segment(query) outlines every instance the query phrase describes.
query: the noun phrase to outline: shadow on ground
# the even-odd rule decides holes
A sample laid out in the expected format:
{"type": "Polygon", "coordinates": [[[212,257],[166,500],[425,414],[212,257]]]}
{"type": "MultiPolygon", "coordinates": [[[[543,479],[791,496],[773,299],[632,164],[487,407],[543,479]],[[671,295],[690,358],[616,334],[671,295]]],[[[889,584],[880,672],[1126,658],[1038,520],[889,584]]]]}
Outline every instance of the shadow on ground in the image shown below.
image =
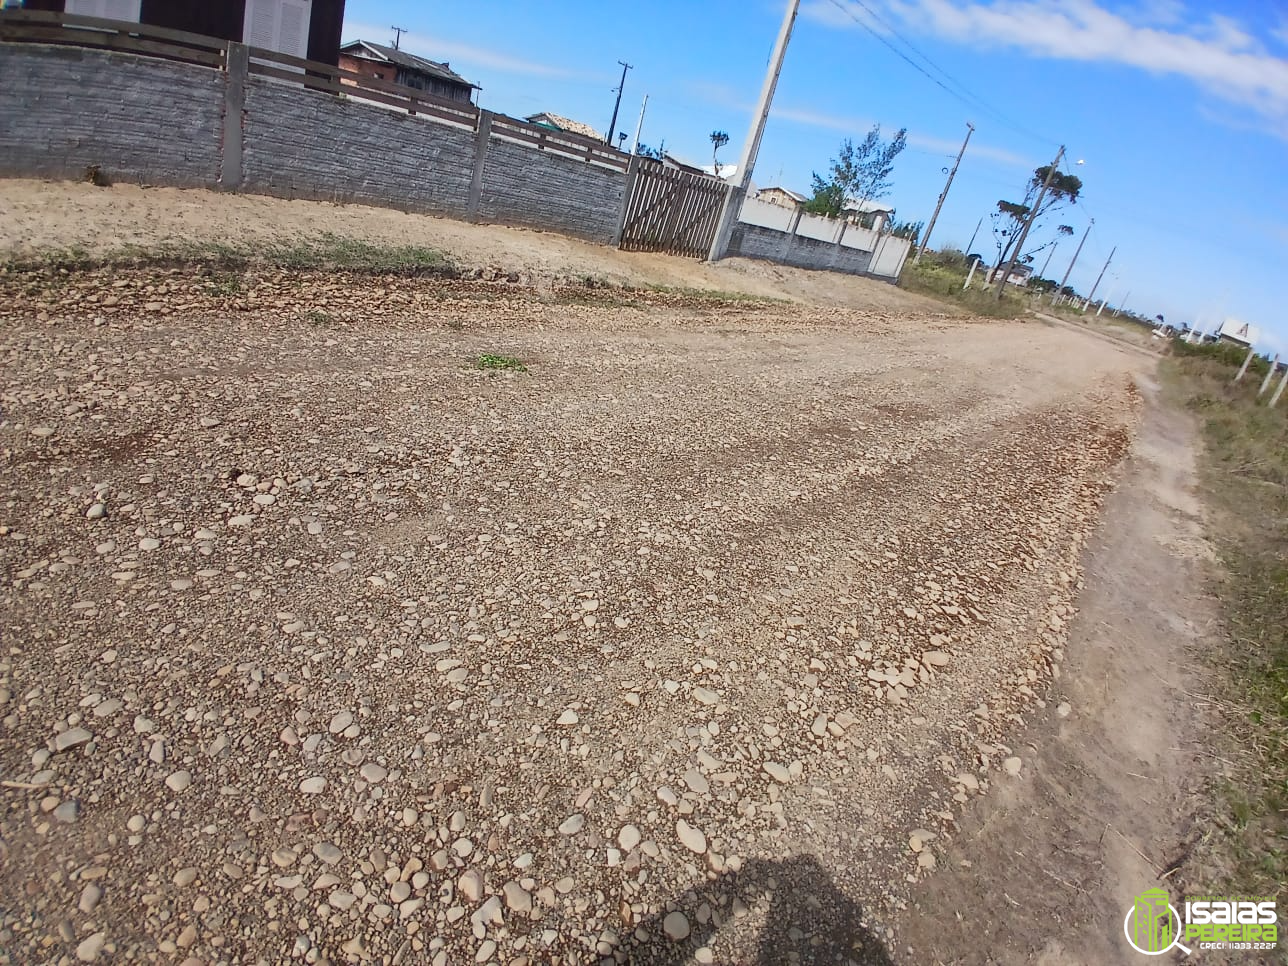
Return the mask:
{"type": "Polygon", "coordinates": [[[716,943],[716,934],[723,928],[736,929],[728,914],[735,896],[750,904],[767,893],[772,896],[765,926],[755,942],[746,946],[747,952],[732,959],[717,949],[714,961],[722,963],[773,966],[789,963],[812,964],[853,964],[857,966],[893,966],[893,961],[882,942],[862,924],[862,907],[843,893],[813,856],[802,856],[781,860],[751,860],[737,874],[727,874],[675,897],[669,908],[682,912],[691,930],[688,937],[677,942],[668,936],[663,926],[670,911],[641,922],[646,941],[639,939],[640,929],[623,944],[631,963],[643,966],[676,966],[693,962],[695,949],[716,943]]]}

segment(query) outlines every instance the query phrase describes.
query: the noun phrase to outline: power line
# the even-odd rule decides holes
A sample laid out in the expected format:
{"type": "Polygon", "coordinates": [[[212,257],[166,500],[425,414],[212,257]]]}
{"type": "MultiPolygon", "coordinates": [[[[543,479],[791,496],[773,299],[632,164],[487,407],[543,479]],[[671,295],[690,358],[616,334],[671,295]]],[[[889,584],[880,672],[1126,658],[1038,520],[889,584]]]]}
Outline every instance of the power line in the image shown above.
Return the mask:
{"type": "Polygon", "coordinates": [[[1035,132],[1012,120],[971,92],[909,41],[862,0],[851,0],[919,56],[933,69],[949,81],[957,90],[950,87],[892,44],[877,31],[854,14],[853,10],[839,0],[831,0],[832,4],[875,38],[897,56],[951,96],[966,105],[982,111],[1000,123],[1026,136],[1044,143],[1054,143],[1054,139],[1035,132]]]}

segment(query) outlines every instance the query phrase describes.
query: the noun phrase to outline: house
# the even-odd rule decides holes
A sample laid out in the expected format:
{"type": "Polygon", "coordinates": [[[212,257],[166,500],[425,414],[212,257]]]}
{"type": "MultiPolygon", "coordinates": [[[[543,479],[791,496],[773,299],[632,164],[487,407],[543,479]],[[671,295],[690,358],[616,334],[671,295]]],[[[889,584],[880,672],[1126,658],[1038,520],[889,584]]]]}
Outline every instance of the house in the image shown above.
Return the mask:
{"type": "Polygon", "coordinates": [[[772,186],[758,190],[755,197],[759,200],[782,207],[793,209],[806,203],[808,199],[803,195],[781,186],[772,186]]]}
{"type": "MultiPolygon", "coordinates": [[[[356,40],[339,47],[339,67],[375,79],[385,81],[447,99],[472,104],[475,91],[481,89],[450,69],[450,64],[431,61],[393,47],[361,40],[356,40]]],[[[355,81],[343,80],[344,84],[355,85],[355,81]]]]}
{"type": "Polygon", "coordinates": [[[243,43],[337,66],[345,0],[25,0],[25,8],[131,22],[183,31],[223,40],[243,43]]]}
{"type": "Polygon", "coordinates": [[[554,113],[542,112],[524,118],[528,123],[547,128],[551,130],[582,136],[603,143],[605,136],[590,126],[554,113]]]}
{"type": "Polygon", "coordinates": [[[1260,334],[1256,327],[1248,323],[1236,319],[1226,318],[1215,332],[1216,341],[1229,343],[1247,348],[1260,340],[1260,334]]]}
{"type": "Polygon", "coordinates": [[[895,208],[880,203],[865,199],[860,201],[853,198],[847,198],[845,206],[842,210],[842,215],[852,223],[863,228],[881,231],[893,217],[895,208]]]}
{"type": "Polygon", "coordinates": [[[1026,286],[1029,282],[1034,272],[1033,266],[1026,264],[1017,262],[1006,279],[1007,283],[1022,287],[1026,286]]]}

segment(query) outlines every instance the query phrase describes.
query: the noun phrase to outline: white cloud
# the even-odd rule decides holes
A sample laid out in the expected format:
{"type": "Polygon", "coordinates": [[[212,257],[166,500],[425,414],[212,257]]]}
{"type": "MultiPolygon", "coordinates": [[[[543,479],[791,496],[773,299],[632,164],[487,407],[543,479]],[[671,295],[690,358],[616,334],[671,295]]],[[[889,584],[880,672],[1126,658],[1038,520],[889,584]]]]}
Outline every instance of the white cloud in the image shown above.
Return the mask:
{"type": "MultiPolygon", "coordinates": [[[[1034,56],[1066,60],[1118,63],[1157,74],[1184,77],[1212,95],[1256,111],[1279,136],[1288,138],[1288,61],[1267,52],[1262,44],[1233,19],[1218,14],[1186,27],[1173,22],[1179,13],[1172,4],[1148,4],[1130,16],[1105,10],[1094,0],[975,0],[963,3],[958,0],[865,0],[870,6],[881,5],[887,14],[902,21],[910,30],[923,31],[966,44],[1018,49],[1034,56]],[[1153,17],[1145,24],[1141,17],[1153,17]]],[[[826,23],[839,23],[834,17],[820,15],[824,0],[816,0],[805,12],[826,23]]]]}
{"type": "MultiPolygon", "coordinates": [[[[603,80],[605,75],[572,70],[562,66],[550,65],[513,56],[504,52],[460,43],[429,35],[412,32],[403,34],[400,45],[402,49],[433,61],[451,63],[454,69],[475,83],[479,82],[477,77],[471,76],[470,71],[493,71],[523,76],[573,80],[603,80]]],[[[361,39],[377,43],[389,44],[388,29],[346,20],[343,29],[344,42],[361,39]]]]}

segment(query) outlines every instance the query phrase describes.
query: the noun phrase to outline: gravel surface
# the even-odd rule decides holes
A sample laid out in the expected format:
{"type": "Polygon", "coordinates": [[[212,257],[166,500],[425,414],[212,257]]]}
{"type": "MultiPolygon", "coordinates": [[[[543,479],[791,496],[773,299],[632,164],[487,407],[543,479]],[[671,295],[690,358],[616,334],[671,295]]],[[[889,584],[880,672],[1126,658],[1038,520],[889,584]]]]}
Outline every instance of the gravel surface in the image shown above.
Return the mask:
{"type": "Polygon", "coordinates": [[[0,962],[360,963],[883,962],[895,938],[883,922],[932,868],[970,799],[1025,768],[1007,740],[1059,671],[1083,542],[1135,422],[1136,400],[1122,360],[1078,335],[1035,325],[909,320],[837,308],[574,291],[541,295],[517,286],[260,272],[229,283],[189,272],[5,277],[0,295],[0,454],[6,483],[0,516],[0,962]],[[482,353],[513,355],[527,370],[479,370],[482,353]]]}

